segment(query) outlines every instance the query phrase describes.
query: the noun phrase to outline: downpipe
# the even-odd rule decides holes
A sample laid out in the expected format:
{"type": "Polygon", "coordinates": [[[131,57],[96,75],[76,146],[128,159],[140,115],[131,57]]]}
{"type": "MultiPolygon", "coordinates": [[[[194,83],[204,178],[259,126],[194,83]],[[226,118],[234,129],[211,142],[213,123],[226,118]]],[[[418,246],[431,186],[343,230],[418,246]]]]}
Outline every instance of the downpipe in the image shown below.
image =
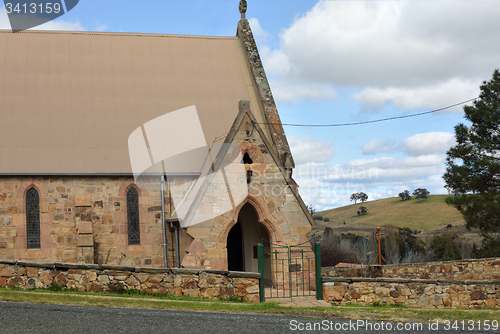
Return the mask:
{"type": "Polygon", "coordinates": [[[166,232],[166,228],[165,209],[165,205],[164,198],[165,200],[164,193],[164,176],[162,172],[161,179],[161,194],[162,214],[162,221],[163,241],[163,247],[164,267],[168,269],[167,256],[167,251],[166,232]]]}

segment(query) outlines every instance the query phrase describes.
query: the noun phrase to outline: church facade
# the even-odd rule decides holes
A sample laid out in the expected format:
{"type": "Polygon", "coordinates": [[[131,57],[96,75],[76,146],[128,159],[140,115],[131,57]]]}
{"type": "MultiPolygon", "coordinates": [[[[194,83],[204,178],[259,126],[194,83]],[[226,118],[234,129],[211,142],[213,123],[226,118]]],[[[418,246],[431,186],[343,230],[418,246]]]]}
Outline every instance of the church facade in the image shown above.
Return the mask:
{"type": "MultiPolygon", "coordinates": [[[[256,245],[263,239],[278,245],[292,245],[306,242],[313,221],[292,177],[294,163],[248,21],[244,18],[246,9],[240,6],[242,17],[235,37],[221,37],[84,32],[26,31],[18,32],[0,31],[0,135],[0,259],[111,264],[138,266],[200,268],[222,270],[257,271],[256,245]],[[173,189],[183,189],[187,195],[190,182],[200,175],[191,171],[167,173],[138,181],[132,169],[130,157],[130,135],[136,129],[145,129],[147,122],[188,106],[196,106],[206,144],[220,142],[233,149],[219,150],[211,165],[229,166],[223,176],[226,183],[202,184],[198,190],[196,208],[208,218],[187,226],[182,223],[173,189]],[[237,197],[227,197],[227,180],[233,178],[230,166],[236,162],[245,172],[244,192],[237,197]]],[[[183,142],[180,138],[161,145],[177,147],[183,142]]],[[[178,137],[191,135],[187,130],[178,137]]]]}

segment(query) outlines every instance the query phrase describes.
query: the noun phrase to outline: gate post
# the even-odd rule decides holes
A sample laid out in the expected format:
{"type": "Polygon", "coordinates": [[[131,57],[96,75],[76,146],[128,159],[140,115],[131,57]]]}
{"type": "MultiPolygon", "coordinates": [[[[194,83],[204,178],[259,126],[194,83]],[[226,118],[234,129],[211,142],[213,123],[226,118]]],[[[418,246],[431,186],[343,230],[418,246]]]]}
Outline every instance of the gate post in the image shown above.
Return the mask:
{"type": "Polygon", "coordinates": [[[261,276],[260,275],[259,284],[259,292],[260,302],[264,302],[265,300],[265,294],[264,279],[264,275],[263,254],[263,246],[260,242],[258,245],[258,270],[261,276]]]}
{"type": "Polygon", "coordinates": [[[321,300],[323,299],[322,288],[321,267],[321,252],[320,243],[316,241],[315,246],[315,264],[316,292],[316,296],[317,300],[321,300]]]}

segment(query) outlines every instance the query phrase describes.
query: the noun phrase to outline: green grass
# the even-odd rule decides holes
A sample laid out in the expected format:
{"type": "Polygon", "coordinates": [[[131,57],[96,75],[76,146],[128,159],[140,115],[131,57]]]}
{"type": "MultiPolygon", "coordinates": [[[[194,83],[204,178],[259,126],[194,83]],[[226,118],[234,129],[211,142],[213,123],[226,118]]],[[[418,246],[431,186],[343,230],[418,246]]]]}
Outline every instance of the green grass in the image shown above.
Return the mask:
{"type": "Polygon", "coordinates": [[[472,310],[464,309],[424,309],[405,307],[399,307],[382,304],[367,306],[352,305],[325,307],[300,307],[286,306],[273,302],[268,302],[257,304],[242,302],[236,303],[221,301],[207,301],[201,302],[182,297],[177,300],[171,300],[167,297],[163,298],[135,295],[127,296],[113,296],[109,294],[97,293],[77,293],[73,291],[65,291],[53,292],[38,290],[34,291],[18,290],[11,290],[4,288],[0,288],[0,300],[6,301],[54,304],[67,304],[88,306],[175,310],[204,311],[236,313],[243,313],[266,314],[307,317],[321,319],[341,318],[354,320],[420,322],[451,320],[499,320],[499,310],[481,309],[472,310]]]}
{"type": "Polygon", "coordinates": [[[39,288],[27,290],[20,287],[6,288],[0,288],[0,291],[3,290],[17,291],[35,293],[54,293],[70,295],[94,296],[121,297],[165,300],[180,301],[188,301],[209,303],[212,302],[222,302],[239,303],[243,302],[242,298],[236,296],[232,296],[220,299],[209,299],[198,297],[180,296],[165,294],[144,292],[133,289],[114,289],[111,287],[107,292],[100,292],[80,291],[74,288],[68,289],[61,285],[53,283],[53,284],[45,288],[39,288]]]}

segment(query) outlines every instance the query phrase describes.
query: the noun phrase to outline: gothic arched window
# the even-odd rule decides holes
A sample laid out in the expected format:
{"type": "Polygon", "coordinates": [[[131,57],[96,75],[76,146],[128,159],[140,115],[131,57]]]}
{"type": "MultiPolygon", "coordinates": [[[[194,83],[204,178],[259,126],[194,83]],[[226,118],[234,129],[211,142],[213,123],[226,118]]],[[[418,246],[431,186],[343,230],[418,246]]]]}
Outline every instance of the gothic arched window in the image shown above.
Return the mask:
{"type": "Polygon", "coordinates": [[[35,188],[30,188],[26,195],[26,219],[27,249],[36,249],[40,248],[40,206],[39,195],[35,188]]]}
{"type": "Polygon", "coordinates": [[[139,196],[137,190],[131,186],[127,193],[127,212],[128,234],[128,245],[140,245],[140,233],[139,210],[139,196]]]}

